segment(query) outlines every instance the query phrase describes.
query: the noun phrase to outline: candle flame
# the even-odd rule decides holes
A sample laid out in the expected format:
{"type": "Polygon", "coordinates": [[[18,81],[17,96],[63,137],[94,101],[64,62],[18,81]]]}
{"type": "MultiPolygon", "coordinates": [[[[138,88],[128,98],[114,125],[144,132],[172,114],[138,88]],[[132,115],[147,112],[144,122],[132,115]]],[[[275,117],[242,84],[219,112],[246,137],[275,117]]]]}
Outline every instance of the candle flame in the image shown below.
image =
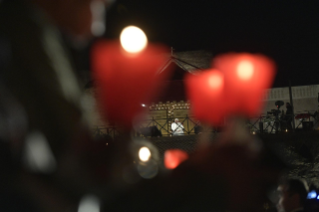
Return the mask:
{"type": "Polygon", "coordinates": [[[217,89],[223,86],[223,77],[220,75],[216,73],[214,74],[213,75],[209,77],[209,86],[213,89],[217,89]]]}
{"type": "Polygon", "coordinates": [[[124,50],[128,52],[129,53],[138,53],[145,49],[145,48],[147,44],[147,38],[145,34],[140,28],[133,26],[128,26],[122,30],[120,37],[121,44],[124,50]]]}
{"type": "Polygon", "coordinates": [[[151,152],[150,152],[149,148],[145,147],[142,147],[139,151],[139,157],[141,161],[145,162],[149,160],[151,156],[151,152]]]}
{"type": "Polygon", "coordinates": [[[243,61],[239,63],[237,67],[237,74],[239,77],[240,78],[244,80],[248,80],[251,79],[252,76],[254,72],[254,67],[252,63],[248,61],[243,61]]]}

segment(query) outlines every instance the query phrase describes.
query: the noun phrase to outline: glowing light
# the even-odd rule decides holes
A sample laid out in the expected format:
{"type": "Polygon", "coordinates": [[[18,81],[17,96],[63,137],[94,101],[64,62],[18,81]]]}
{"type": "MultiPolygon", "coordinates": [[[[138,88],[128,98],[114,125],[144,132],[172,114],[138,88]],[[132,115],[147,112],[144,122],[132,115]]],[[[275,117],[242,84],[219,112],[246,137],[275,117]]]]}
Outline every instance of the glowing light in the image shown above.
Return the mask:
{"type": "Polygon", "coordinates": [[[248,61],[243,61],[239,63],[237,67],[237,73],[239,77],[240,78],[244,80],[249,80],[252,76],[254,72],[254,67],[252,63],[248,61]]]}
{"type": "Polygon", "coordinates": [[[121,44],[124,50],[130,53],[136,53],[140,52],[146,47],[147,43],[147,38],[145,34],[142,30],[137,27],[133,26],[129,26],[122,30],[120,37],[121,44]]]}
{"type": "Polygon", "coordinates": [[[146,107],[146,105],[145,104],[141,104],[142,107],[146,107]]]}
{"type": "Polygon", "coordinates": [[[174,169],[179,166],[182,162],[188,159],[188,154],[185,152],[181,150],[175,149],[171,150],[169,150],[165,151],[164,160],[165,167],[168,169],[174,169]]]}
{"type": "Polygon", "coordinates": [[[41,132],[36,131],[36,132],[31,133],[27,136],[26,141],[24,159],[24,161],[27,167],[28,168],[33,171],[37,172],[48,173],[52,173],[56,168],[56,161],[51,150],[46,138],[45,137],[41,132]]]}
{"type": "Polygon", "coordinates": [[[313,190],[309,192],[307,196],[307,199],[313,199],[317,198],[318,200],[317,194],[315,190],[313,190]]]}
{"type": "Polygon", "coordinates": [[[220,75],[216,73],[215,74],[209,77],[209,84],[211,88],[215,89],[219,88],[223,86],[223,77],[220,75]]]}
{"type": "Polygon", "coordinates": [[[288,132],[288,129],[284,130],[287,132],[288,132]]]}
{"type": "Polygon", "coordinates": [[[100,212],[100,203],[98,198],[92,195],[88,195],[84,197],[83,197],[80,202],[78,210],[78,212],[100,212]]]}
{"type": "Polygon", "coordinates": [[[92,16],[92,20],[91,31],[94,36],[101,36],[105,31],[105,23],[104,19],[105,15],[105,6],[103,2],[101,1],[92,1],[90,6],[91,8],[92,16]]]}
{"type": "Polygon", "coordinates": [[[252,134],[255,135],[256,134],[254,130],[252,134]]]}
{"type": "Polygon", "coordinates": [[[139,153],[139,159],[144,162],[148,161],[149,160],[151,156],[151,152],[150,152],[149,148],[145,147],[141,147],[143,148],[140,148],[139,153]]]}

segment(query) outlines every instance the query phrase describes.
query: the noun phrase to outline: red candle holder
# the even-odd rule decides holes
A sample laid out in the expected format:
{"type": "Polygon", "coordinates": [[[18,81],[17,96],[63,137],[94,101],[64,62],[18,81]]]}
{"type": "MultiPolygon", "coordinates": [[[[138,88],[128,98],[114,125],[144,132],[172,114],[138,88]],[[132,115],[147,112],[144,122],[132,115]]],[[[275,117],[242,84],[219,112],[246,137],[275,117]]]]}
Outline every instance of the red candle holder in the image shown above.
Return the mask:
{"type": "Polygon", "coordinates": [[[225,101],[224,103],[228,114],[244,115],[248,117],[254,117],[260,114],[263,104],[262,99],[265,89],[271,88],[275,74],[275,66],[274,62],[265,56],[259,54],[237,53],[231,53],[216,57],[213,61],[212,65],[216,68],[224,73],[225,77],[225,101]]]}
{"type": "Polygon", "coordinates": [[[224,103],[225,99],[224,90],[224,74],[216,69],[205,71],[197,75],[188,74],[185,79],[186,83],[187,91],[187,95],[191,103],[191,110],[196,119],[204,123],[216,126],[217,125],[222,125],[224,117],[226,112],[224,103]]]}
{"type": "Polygon", "coordinates": [[[142,52],[136,53],[128,53],[123,50],[119,41],[99,41],[94,46],[92,50],[92,63],[93,75],[97,88],[97,92],[98,102],[102,110],[104,116],[110,124],[115,124],[127,129],[131,129],[133,120],[140,114],[144,114],[145,108],[142,104],[148,105],[152,100],[158,91],[159,84],[162,79],[166,78],[169,72],[167,69],[165,73],[157,74],[157,73],[160,68],[166,61],[169,50],[165,46],[149,44],[142,52]]]}
{"type": "Polygon", "coordinates": [[[164,154],[164,164],[167,169],[174,169],[180,165],[183,162],[189,158],[188,154],[184,151],[177,149],[168,149],[170,150],[166,150],[164,154]]]}
{"type": "Polygon", "coordinates": [[[240,54],[232,53],[219,56],[213,60],[212,65],[215,69],[201,72],[196,75],[189,74],[185,79],[186,81],[188,98],[189,98],[192,104],[192,112],[195,118],[207,124],[215,126],[223,125],[224,119],[233,116],[243,116],[249,118],[255,117],[260,114],[263,104],[262,99],[266,89],[271,87],[275,74],[275,65],[273,61],[262,55],[256,55],[245,53],[240,54]]]}

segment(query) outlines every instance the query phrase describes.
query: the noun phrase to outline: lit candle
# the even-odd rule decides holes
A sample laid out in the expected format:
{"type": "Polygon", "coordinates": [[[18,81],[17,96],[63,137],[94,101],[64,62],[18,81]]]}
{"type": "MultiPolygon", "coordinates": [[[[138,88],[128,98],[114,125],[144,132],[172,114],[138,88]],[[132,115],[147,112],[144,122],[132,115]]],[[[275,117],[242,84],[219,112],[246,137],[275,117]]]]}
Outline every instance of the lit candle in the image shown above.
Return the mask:
{"type": "Polygon", "coordinates": [[[164,164],[167,169],[174,169],[180,165],[183,162],[188,159],[189,156],[188,155],[186,152],[178,149],[168,149],[170,150],[166,150],[164,154],[164,164]]]}
{"type": "Polygon", "coordinates": [[[225,79],[225,100],[224,104],[229,114],[241,114],[249,117],[253,117],[260,114],[262,107],[262,99],[265,89],[271,88],[275,74],[275,65],[273,61],[262,55],[256,54],[240,53],[242,54],[230,53],[232,54],[227,54],[216,57],[213,62],[213,66],[224,73],[225,79]]]}
{"type": "Polygon", "coordinates": [[[142,104],[149,105],[157,90],[159,81],[167,76],[168,71],[159,75],[157,72],[162,65],[166,62],[168,49],[161,45],[148,44],[146,36],[143,31],[136,27],[130,26],[123,30],[120,37],[121,45],[119,41],[98,41],[92,50],[92,64],[93,74],[97,87],[98,100],[106,118],[110,123],[119,125],[127,129],[132,128],[132,121],[139,115],[145,111],[145,108],[141,106],[142,104]]]}
{"type": "Polygon", "coordinates": [[[197,75],[190,74],[185,78],[187,91],[187,95],[192,104],[191,109],[192,113],[196,119],[204,123],[216,126],[217,125],[221,125],[223,121],[226,112],[224,102],[224,77],[223,73],[215,69],[205,71],[197,75]]]}

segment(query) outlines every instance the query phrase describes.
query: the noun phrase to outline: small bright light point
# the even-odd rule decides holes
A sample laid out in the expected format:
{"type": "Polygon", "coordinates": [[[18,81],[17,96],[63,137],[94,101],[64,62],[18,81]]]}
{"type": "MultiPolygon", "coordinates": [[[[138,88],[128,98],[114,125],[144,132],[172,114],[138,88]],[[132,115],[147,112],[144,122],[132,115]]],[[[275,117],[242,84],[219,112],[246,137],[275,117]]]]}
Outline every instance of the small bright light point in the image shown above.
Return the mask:
{"type": "Polygon", "coordinates": [[[288,132],[287,128],[285,131],[288,132]]]}
{"type": "Polygon", "coordinates": [[[142,107],[146,107],[146,105],[145,104],[141,104],[142,107]]]}
{"type": "Polygon", "coordinates": [[[316,191],[312,190],[314,191],[310,191],[307,196],[307,199],[313,199],[317,198],[318,199],[316,191]]]}
{"type": "Polygon", "coordinates": [[[212,75],[209,79],[209,84],[211,88],[215,89],[220,88],[223,84],[223,77],[217,74],[212,75]]]}
{"type": "Polygon", "coordinates": [[[253,132],[254,136],[256,134],[254,130],[253,132]]]}
{"type": "Polygon", "coordinates": [[[136,53],[140,52],[146,47],[147,43],[147,38],[145,34],[142,30],[137,27],[133,26],[128,26],[122,30],[120,37],[121,44],[125,51],[129,52],[130,53],[136,53]]]}
{"type": "Polygon", "coordinates": [[[240,78],[244,80],[249,80],[252,76],[254,72],[254,67],[252,63],[248,61],[243,61],[239,63],[237,69],[237,73],[239,77],[240,78]]]}
{"type": "Polygon", "coordinates": [[[145,147],[141,147],[143,148],[140,148],[139,153],[139,159],[144,162],[148,161],[151,156],[151,152],[150,152],[149,148],[145,147]]]}

